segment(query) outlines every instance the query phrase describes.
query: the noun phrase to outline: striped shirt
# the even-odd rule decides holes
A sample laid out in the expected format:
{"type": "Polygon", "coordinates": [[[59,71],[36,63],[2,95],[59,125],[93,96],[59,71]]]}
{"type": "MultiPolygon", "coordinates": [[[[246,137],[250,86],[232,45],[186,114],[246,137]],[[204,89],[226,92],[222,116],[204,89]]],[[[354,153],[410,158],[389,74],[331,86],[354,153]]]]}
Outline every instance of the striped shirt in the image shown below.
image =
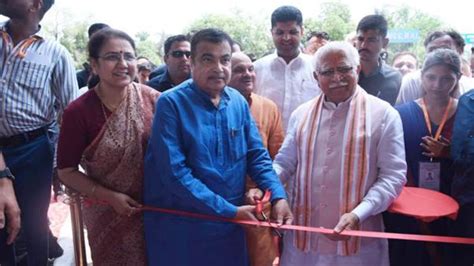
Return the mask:
{"type": "Polygon", "coordinates": [[[48,125],[56,119],[57,113],[62,111],[75,97],[78,90],[74,64],[70,55],[65,48],[57,42],[43,39],[39,32],[20,42],[15,46],[6,29],[7,22],[0,23],[0,33],[1,37],[0,44],[0,137],[7,137],[26,132],[48,125]]]}

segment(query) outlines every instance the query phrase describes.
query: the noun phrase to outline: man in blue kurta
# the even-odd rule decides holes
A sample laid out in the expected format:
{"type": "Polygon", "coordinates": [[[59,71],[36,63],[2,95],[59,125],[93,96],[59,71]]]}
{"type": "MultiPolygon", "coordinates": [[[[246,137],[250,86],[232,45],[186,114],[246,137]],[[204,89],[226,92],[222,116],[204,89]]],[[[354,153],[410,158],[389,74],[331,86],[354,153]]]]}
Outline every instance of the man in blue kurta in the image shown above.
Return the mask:
{"type": "MultiPolygon", "coordinates": [[[[271,190],[272,214],[277,223],[288,224],[292,222],[292,215],[289,209],[284,189],[273,169],[270,157],[263,145],[257,128],[252,118],[246,101],[238,91],[226,86],[230,79],[231,65],[231,47],[232,41],[226,33],[215,29],[206,29],[195,33],[191,43],[191,57],[192,79],[163,94],[158,101],[149,144],[145,159],[145,177],[144,204],[161,207],[223,217],[250,220],[255,220],[255,206],[244,205],[245,177],[248,173],[262,190],[271,190]]],[[[248,265],[244,233],[242,227],[236,224],[205,220],[155,212],[146,212],[144,217],[149,265],[248,265]]]]}

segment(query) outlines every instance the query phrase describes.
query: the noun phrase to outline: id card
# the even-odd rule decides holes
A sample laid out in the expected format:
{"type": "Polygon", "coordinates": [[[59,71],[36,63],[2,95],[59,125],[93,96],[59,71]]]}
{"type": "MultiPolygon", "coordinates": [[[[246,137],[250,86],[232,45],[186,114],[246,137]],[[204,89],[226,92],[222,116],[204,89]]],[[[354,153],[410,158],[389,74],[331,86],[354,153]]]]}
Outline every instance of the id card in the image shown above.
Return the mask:
{"type": "Polygon", "coordinates": [[[440,190],[440,163],[438,162],[420,162],[419,165],[419,187],[422,188],[438,191],[440,190]]]}

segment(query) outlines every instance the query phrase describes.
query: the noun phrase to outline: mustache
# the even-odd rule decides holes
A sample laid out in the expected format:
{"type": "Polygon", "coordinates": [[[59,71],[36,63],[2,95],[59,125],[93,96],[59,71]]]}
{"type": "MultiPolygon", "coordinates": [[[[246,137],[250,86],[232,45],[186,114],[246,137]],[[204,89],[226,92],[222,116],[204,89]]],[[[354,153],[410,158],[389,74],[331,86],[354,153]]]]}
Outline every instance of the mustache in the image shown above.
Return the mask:
{"type": "Polygon", "coordinates": [[[348,84],[348,82],[337,82],[339,83],[334,83],[330,84],[329,89],[337,88],[338,87],[347,86],[348,84]]]}
{"type": "Polygon", "coordinates": [[[358,51],[359,53],[364,52],[368,52],[369,53],[371,52],[367,49],[363,48],[364,49],[359,49],[358,51]]]}

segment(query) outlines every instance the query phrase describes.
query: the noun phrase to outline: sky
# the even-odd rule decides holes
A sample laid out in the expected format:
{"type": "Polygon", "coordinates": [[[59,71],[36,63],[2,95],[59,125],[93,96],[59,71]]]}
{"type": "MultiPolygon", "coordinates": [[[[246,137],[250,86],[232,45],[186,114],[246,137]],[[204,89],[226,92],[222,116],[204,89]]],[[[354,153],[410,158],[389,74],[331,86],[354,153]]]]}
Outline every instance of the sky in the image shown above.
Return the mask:
{"type": "MultiPolygon", "coordinates": [[[[257,17],[265,17],[269,18],[272,11],[280,5],[293,5],[301,9],[304,18],[318,15],[319,4],[324,1],[300,0],[164,0],[61,0],[56,0],[55,4],[45,17],[45,21],[64,21],[72,23],[76,20],[84,20],[92,22],[104,22],[116,28],[121,29],[133,35],[137,32],[144,31],[151,33],[160,33],[175,34],[182,33],[183,29],[194,20],[205,14],[214,13],[229,15],[236,7],[246,14],[257,17]]],[[[339,0],[351,7],[352,18],[355,23],[367,14],[372,14],[375,9],[379,9],[384,6],[395,7],[403,5],[407,5],[424,11],[440,18],[461,33],[474,33],[474,24],[471,19],[474,14],[474,4],[472,0],[347,0],[339,0]]]]}

